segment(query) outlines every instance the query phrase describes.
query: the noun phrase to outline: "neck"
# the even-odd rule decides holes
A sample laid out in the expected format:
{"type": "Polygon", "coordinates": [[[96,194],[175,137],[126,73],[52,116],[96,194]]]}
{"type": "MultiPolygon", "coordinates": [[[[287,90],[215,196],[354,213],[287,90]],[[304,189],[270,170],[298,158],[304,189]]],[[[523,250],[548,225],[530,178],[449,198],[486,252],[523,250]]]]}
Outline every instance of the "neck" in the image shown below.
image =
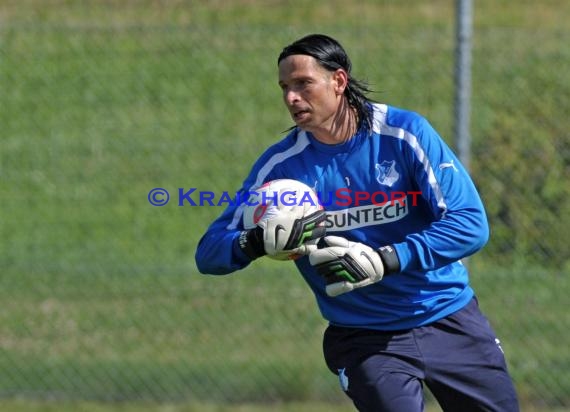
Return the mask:
{"type": "Polygon", "coordinates": [[[356,134],[358,127],[358,116],[356,110],[348,104],[347,100],[343,99],[341,102],[339,107],[331,121],[330,127],[325,128],[318,130],[312,132],[315,138],[321,142],[327,144],[338,144],[346,142],[356,134]]]}

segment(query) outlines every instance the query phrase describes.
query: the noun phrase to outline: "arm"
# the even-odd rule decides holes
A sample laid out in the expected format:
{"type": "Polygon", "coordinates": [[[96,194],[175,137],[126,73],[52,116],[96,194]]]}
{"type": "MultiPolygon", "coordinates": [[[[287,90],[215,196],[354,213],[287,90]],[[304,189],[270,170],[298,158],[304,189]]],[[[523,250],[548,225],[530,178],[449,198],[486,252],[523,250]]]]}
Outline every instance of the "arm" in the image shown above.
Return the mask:
{"type": "Polygon", "coordinates": [[[484,246],[489,236],[489,229],[485,211],[479,195],[469,175],[454,154],[428,122],[420,117],[414,124],[414,134],[409,137],[410,157],[410,168],[426,202],[434,217],[433,223],[423,231],[406,236],[404,241],[393,245],[399,258],[401,270],[429,270],[444,266],[474,253],[484,246]]]}
{"type": "Polygon", "coordinates": [[[301,218],[290,212],[286,208],[270,219],[262,219],[255,228],[244,230],[242,216],[248,191],[266,182],[282,177],[275,166],[303,150],[308,144],[307,138],[297,139],[297,132],[292,132],[289,136],[269,149],[257,160],[239,192],[242,200],[241,204],[229,205],[222,215],[212,223],[198,245],[195,258],[199,271],[205,274],[227,274],[246,267],[252,260],[267,254],[275,258],[297,254],[308,254],[315,246],[305,242],[322,236],[325,228],[323,222],[327,218],[323,210],[301,218]]]}
{"type": "MultiPolygon", "coordinates": [[[[200,240],[196,251],[195,258],[198,269],[201,273],[219,275],[231,273],[238,270],[246,267],[253,260],[242,252],[238,245],[238,237],[243,229],[242,225],[240,205],[229,205],[226,209],[208,228],[206,232],[200,240]]],[[[245,185],[249,182],[247,180],[243,187],[250,187],[245,185]]],[[[242,189],[240,193],[244,193],[246,189],[242,189]]]]}
{"type": "Polygon", "coordinates": [[[199,271],[204,274],[222,275],[231,273],[244,268],[253,261],[254,257],[248,255],[240,248],[239,237],[244,230],[242,216],[248,192],[253,188],[259,186],[263,183],[274,178],[273,168],[266,165],[271,159],[275,151],[275,146],[266,151],[258,158],[237,194],[240,196],[240,201],[229,205],[221,215],[210,225],[198,244],[195,256],[196,263],[199,271]]]}

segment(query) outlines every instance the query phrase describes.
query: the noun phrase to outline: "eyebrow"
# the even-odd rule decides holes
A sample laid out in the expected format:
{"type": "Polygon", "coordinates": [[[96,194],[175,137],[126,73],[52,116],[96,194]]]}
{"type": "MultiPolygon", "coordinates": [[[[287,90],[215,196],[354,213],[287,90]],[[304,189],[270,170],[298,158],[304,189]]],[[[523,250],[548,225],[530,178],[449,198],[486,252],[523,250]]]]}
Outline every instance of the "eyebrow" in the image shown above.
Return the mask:
{"type": "MultiPolygon", "coordinates": [[[[293,76],[291,79],[292,82],[298,81],[313,80],[314,78],[314,76],[303,75],[299,75],[297,76],[293,76]]],[[[281,84],[286,83],[282,80],[280,79],[279,78],[278,83],[281,84]]]]}

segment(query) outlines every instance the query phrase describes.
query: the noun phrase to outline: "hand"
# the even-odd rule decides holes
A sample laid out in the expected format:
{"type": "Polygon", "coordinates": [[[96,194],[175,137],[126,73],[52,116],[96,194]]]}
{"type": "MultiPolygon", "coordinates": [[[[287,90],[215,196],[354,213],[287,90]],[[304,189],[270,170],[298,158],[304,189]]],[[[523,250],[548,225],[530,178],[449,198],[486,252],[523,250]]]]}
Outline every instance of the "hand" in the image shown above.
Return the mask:
{"type": "Polygon", "coordinates": [[[354,289],[372,284],[382,280],[385,271],[383,262],[379,253],[370,247],[358,242],[351,242],[344,238],[336,236],[328,236],[323,239],[328,247],[316,250],[310,253],[309,258],[310,264],[315,267],[318,273],[326,279],[326,293],[332,297],[352,291],[354,289]]]}
{"type": "Polygon", "coordinates": [[[298,219],[293,218],[292,215],[284,211],[275,216],[270,219],[261,220],[255,228],[243,231],[239,237],[239,245],[243,252],[252,259],[258,258],[266,254],[277,259],[287,259],[295,255],[307,255],[312,251],[317,249],[316,242],[307,242],[318,239],[325,235],[326,228],[324,224],[326,217],[324,210],[320,210],[312,214],[298,219]]]}

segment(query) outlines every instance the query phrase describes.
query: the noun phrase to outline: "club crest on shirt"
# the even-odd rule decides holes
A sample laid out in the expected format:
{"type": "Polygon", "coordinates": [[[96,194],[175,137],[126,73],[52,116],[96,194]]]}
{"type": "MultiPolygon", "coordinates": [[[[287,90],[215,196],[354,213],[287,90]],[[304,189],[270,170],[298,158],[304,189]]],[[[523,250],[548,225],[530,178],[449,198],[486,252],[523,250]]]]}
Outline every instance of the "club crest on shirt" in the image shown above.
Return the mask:
{"type": "Polygon", "coordinates": [[[380,163],[375,165],[376,173],[376,180],[382,185],[390,187],[396,182],[397,182],[400,176],[395,167],[396,163],[394,160],[390,161],[385,160],[380,163]]]}

